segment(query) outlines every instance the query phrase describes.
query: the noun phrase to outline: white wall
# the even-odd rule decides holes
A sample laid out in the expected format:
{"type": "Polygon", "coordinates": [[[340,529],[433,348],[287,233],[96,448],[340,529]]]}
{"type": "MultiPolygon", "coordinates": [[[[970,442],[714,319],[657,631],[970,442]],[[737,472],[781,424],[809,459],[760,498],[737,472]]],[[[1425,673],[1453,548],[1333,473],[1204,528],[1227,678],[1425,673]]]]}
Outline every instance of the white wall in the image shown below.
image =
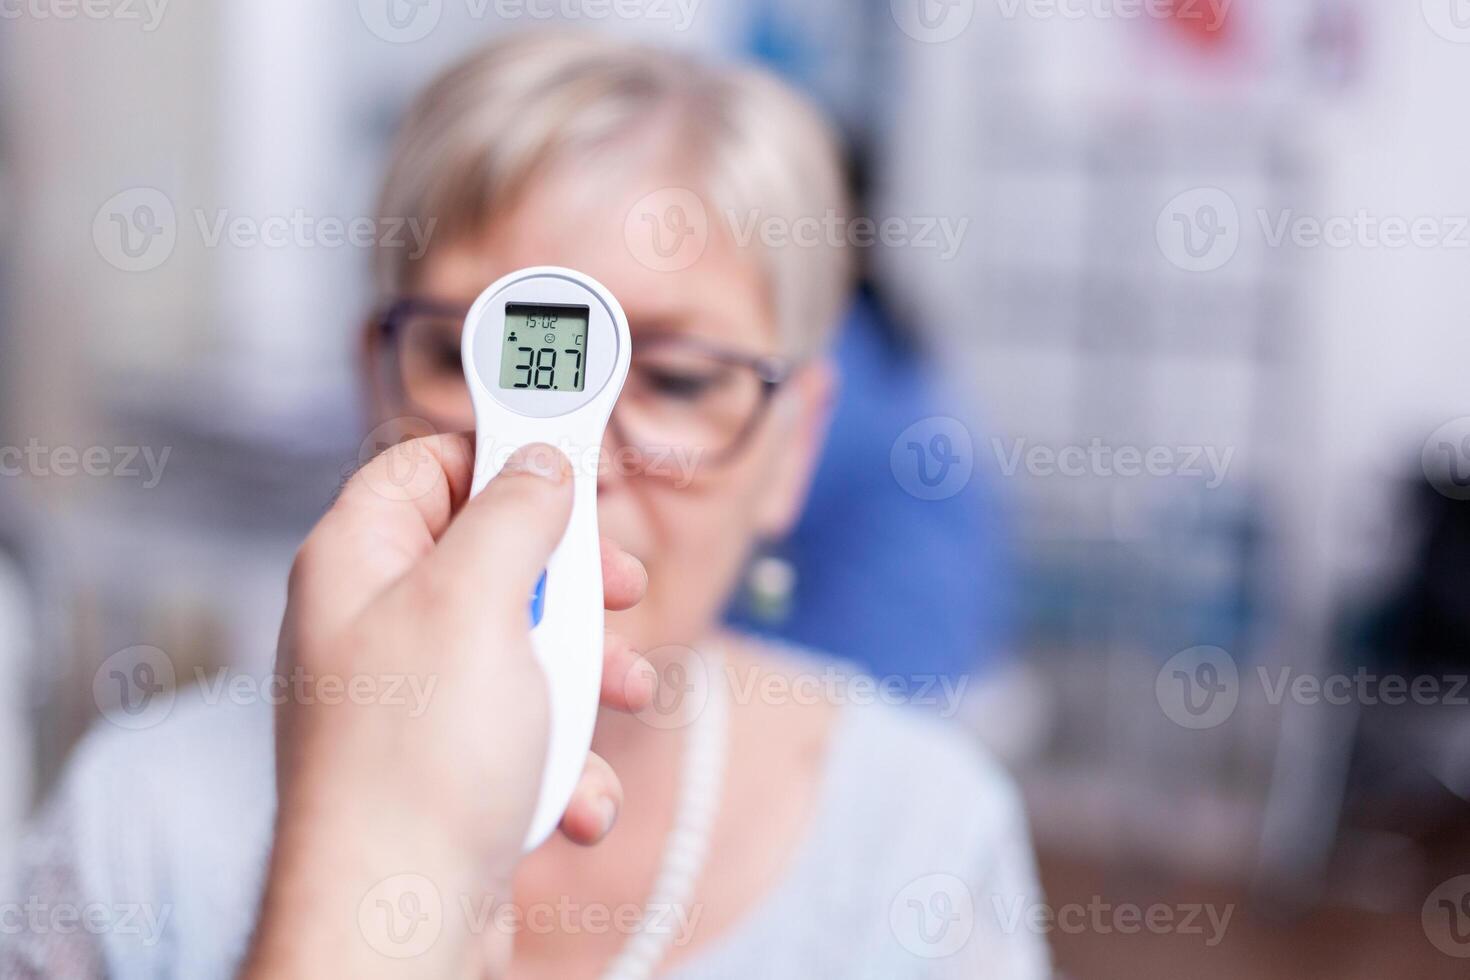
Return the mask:
{"type": "MultiPolygon", "coordinates": [[[[1435,429],[1451,419],[1470,414],[1470,246],[1470,230],[1460,230],[1462,248],[1353,249],[1322,254],[1318,300],[1323,346],[1325,464],[1322,492],[1336,523],[1380,534],[1378,538],[1336,540],[1332,564],[1353,577],[1375,568],[1374,544],[1393,544],[1375,513],[1384,481],[1416,474],[1422,445],[1435,429]]],[[[1370,55],[1371,75],[1357,98],[1325,114],[1320,129],[1329,166],[1323,190],[1328,209],[1351,216],[1361,207],[1384,217],[1470,217],[1470,120],[1464,99],[1470,91],[1470,44],[1450,43],[1430,30],[1417,3],[1383,5],[1370,55]]]]}

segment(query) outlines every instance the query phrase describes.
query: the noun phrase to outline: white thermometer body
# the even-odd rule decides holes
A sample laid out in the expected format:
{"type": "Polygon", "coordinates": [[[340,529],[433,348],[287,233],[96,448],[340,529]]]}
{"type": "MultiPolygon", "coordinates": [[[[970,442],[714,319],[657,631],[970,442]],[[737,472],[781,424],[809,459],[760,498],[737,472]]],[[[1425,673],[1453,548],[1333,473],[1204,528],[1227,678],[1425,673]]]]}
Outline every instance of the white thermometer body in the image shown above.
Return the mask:
{"type": "Polygon", "coordinates": [[[624,384],[632,348],[625,316],[614,298],[599,282],[572,270],[550,266],[522,269],[491,284],[474,303],[464,323],[460,356],[475,408],[477,445],[472,495],[479,493],[516,449],[530,443],[548,443],[569,455],[574,476],[574,501],[569,524],[530,600],[531,641],[549,688],[550,726],[548,749],[539,796],[525,842],[528,851],[540,845],[557,827],[586,762],[599,702],[603,648],[604,609],[596,494],[598,456],[608,418],[624,384]]]}

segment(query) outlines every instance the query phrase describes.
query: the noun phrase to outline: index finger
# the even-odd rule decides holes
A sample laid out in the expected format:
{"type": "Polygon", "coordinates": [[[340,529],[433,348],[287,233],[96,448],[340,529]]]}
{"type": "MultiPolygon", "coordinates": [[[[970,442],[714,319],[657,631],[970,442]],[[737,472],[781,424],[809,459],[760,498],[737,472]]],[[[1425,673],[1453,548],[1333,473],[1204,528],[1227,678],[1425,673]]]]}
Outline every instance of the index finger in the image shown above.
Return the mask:
{"type": "Polygon", "coordinates": [[[605,605],[608,610],[625,610],[637,604],[643,597],[648,587],[648,574],[641,561],[621,548],[611,539],[604,536],[600,541],[605,605]]]}

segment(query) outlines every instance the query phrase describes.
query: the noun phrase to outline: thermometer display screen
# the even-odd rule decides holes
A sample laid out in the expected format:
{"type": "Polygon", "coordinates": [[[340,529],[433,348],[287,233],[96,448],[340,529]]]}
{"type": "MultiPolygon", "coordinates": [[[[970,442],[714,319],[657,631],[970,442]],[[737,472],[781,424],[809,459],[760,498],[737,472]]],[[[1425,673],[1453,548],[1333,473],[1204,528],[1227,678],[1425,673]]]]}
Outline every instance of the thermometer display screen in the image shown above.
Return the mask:
{"type": "Polygon", "coordinates": [[[589,307],[583,306],[507,303],[505,309],[505,329],[500,366],[499,386],[503,389],[526,389],[577,392],[584,391],[589,318],[589,307]]]}

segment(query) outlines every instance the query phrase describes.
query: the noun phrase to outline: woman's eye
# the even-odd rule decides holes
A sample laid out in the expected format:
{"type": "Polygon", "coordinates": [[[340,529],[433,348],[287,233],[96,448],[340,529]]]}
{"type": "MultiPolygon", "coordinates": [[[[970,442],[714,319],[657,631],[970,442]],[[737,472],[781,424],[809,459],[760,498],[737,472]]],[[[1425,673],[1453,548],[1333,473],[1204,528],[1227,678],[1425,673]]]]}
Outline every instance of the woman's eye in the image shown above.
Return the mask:
{"type": "Polygon", "coordinates": [[[719,385],[720,379],[716,374],[683,372],[655,369],[646,369],[643,373],[644,383],[649,391],[659,396],[688,401],[696,400],[719,385]]]}
{"type": "Polygon", "coordinates": [[[446,341],[431,343],[425,353],[429,364],[436,373],[447,374],[459,374],[462,370],[461,352],[457,344],[452,344],[446,341]]]}

